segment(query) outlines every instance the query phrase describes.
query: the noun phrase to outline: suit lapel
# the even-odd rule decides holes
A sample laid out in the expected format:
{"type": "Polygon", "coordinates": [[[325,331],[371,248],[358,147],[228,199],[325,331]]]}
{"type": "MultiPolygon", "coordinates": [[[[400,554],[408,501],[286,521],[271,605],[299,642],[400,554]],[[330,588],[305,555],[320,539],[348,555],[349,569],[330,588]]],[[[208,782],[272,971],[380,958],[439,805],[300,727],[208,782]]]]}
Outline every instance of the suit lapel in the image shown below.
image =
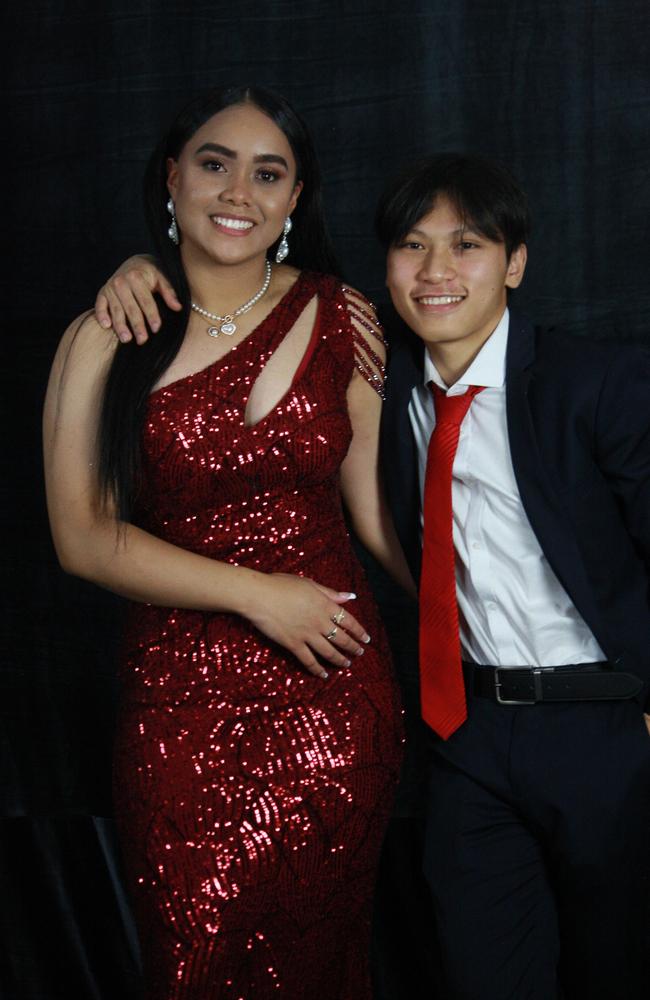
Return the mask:
{"type": "MultiPolygon", "coordinates": [[[[524,509],[544,554],[556,575],[585,619],[592,622],[597,614],[591,594],[591,589],[583,571],[583,563],[571,525],[571,520],[552,481],[550,471],[542,458],[537,435],[547,432],[556,433],[557,429],[541,426],[542,418],[537,405],[537,426],[531,408],[531,396],[535,389],[536,336],[534,328],[511,312],[506,363],[506,390],[508,435],[515,476],[524,509]]],[[[564,433],[570,433],[570,428],[565,428],[564,433]]]]}

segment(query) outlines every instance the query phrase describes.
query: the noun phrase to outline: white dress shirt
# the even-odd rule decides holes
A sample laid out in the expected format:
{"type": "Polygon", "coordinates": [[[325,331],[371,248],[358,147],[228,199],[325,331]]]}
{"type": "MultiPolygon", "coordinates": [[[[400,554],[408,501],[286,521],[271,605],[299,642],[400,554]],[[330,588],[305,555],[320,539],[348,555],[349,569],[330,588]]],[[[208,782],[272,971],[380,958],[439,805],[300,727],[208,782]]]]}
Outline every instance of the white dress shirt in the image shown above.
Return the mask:
{"type": "Polygon", "coordinates": [[[462,423],[452,474],[453,535],[456,557],[456,576],[462,657],[478,664],[547,666],[592,662],[606,659],[597,642],[547,562],[523,508],[513,470],[506,423],[505,365],[509,318],[507,309],[498,325],[463,376],[448,390],[425,349],[424,384],[414,387],[408,409],[418,455],[422,511],[428,442],[435,423],[433,395],[428,385],[432,380],[449,395],[464,394],[469,386],[480,385],[486,388],[475,397],[462,423]]]}

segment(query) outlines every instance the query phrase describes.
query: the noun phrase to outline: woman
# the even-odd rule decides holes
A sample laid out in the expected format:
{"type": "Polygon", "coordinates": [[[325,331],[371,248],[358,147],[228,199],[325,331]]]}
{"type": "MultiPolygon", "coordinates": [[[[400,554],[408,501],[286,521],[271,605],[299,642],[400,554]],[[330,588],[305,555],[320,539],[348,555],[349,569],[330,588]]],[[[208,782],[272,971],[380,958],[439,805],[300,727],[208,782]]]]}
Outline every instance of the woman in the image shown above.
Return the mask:
{"type": "Polygon", "coordinates": [[[291,250],[295,263],[319,271],[332,262],[321,216],[317,167],[305,128],[285,101],[260,89],[240,88],[200,97],[180,114],[150,160],[145,182],[148,219],[167,278],[179,292],[181,311],[166,309],[162,331],[143,348],[117,344],[90,314],[74,322],[64,336],[53,366],[45,407],[44,430],[48,506],[54,539],[62,567],[131,599],[121,670],[122,696],[115,755],[115,805],[140,932],[148,990],[151,998],[361,998],[369,996],[367,949],[372,883],[400,759],[400,713],[384,635],[344,525],[341,497],[362,543],[407,586],[410,578],[384,509],[376,464],[383,348],[374,314],[367,301],[334,278],[282,264],[292,218],[291,250]]]}

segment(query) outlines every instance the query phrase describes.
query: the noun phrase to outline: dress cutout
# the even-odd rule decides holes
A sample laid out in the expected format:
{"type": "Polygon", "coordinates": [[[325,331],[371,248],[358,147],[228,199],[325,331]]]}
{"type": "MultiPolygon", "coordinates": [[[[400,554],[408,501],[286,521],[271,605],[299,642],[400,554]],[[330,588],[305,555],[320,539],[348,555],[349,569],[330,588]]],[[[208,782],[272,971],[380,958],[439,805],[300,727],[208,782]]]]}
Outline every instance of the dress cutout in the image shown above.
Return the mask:
{"type": "MultiPolygon", "coordinates": [[[[371,997],[368,964],[371,900],[381,842],[390,811],[401,757],[401,712],[385,637],[360,564],[352,550],[343,516],[338,475],[352,436],[345,393],[358,361],[360,332],[353,324],[348,294],[334,278],[304,273],[253,333],[211,366],[156,390],[150,397],[143,442],[145,497],[136,521],[149,532],[202,555],[267,572],[305,575],[336,589],[357,593],[349,608],[372,636],[366,651],[348,668],[328,667],[329,679],[314,678],[286,651],[237,615],[131,605],[121,668],[122,694],[115,754],[114,785],[118,822],[140,935],[150,1000],[367,1000],[371,997]],[[248,428],[243,421],[249,393],[265,363],[315,294],[319,309],[310,344],[287,393],[265,418],[248,428]]],[[[372,316],[365,301],[355,292],[357,310],[372,316]]]]}

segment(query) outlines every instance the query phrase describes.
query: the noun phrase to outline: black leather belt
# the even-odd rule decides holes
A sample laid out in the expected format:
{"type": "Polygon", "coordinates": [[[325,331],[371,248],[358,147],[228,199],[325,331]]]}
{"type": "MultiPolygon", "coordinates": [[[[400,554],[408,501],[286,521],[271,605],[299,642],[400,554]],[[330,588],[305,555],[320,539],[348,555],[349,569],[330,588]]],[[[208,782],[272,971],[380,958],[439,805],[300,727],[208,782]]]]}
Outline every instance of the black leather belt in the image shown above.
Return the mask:
{"type": "Polygon", "coordinates": [[[639,678],[632,674],[615,671],[608,663],[598,662],[580,668],[570,665],[558,667],[535,668],[522,666],[510,667],[493,667],[463,663],[467,689],[477,696],[490,698],[503,705],[529,705],[541,702],[553,702],[595,700],[621,700],[633,698],[641,692],[643,684],[639,678]]]}

